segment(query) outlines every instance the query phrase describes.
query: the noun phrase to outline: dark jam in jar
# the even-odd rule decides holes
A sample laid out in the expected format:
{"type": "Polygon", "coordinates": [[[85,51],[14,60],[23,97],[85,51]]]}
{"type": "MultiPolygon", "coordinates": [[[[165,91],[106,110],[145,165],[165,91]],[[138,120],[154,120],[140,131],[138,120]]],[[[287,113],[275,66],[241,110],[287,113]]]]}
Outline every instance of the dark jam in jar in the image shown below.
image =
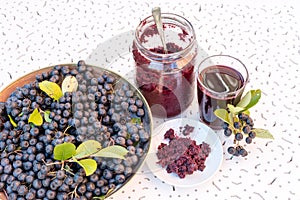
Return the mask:
{"type": "Polygon", "coordinates": [[[172,15],[172,19],[162,13],[162,20],[164,22],[164,30],[167,42],[167,47],[168,53],[165,55],[155,26],[151,17],[145,19],[138,27],[136,33],[132,51],[136,66],[136,84],[146,99],[150,107],[152,112],[155,117],[173,117],[183,112],[191,104],[194,97],[195,85],[195,72],[194,67],[196,63],[197,47],[194,32],[190,24],[182,24],[180,20],[184,20],[180,16],[169,14],[167,15],[172,15]],[[185,27],[188,25],[191,27],[185,27]]]}

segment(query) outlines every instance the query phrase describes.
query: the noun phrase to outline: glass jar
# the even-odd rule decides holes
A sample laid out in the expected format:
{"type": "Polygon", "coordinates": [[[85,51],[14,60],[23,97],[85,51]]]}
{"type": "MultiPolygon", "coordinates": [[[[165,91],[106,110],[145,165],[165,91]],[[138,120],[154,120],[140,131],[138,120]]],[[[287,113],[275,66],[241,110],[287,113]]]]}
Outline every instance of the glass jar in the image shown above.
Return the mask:
{"type": "Polygon", "coordinates": [[[195,87],[195,69],[198,47],[194,30],[190,22],[179,15],[173,14],[162,13],[161,16],[168,53],[164,53],[163,48],[153,17],[150,16],[140,22],[135,32],[135,36],[132,53],[135,61],[136,77],[136,83],[150,106],[152,112],[155,117],[173,117],[183,112],[193,102],[195,87]]]}

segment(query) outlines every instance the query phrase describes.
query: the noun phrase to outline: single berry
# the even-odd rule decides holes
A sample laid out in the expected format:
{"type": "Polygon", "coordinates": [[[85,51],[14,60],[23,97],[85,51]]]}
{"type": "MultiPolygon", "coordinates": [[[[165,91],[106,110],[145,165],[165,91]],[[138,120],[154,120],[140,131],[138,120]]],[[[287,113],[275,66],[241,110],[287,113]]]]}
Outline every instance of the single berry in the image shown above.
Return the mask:
{"type": "Polygon", "coordinates": [[[247,144],[250,144],[252,142],[252,138],[250,137],[246,137],[245,141],[246,141],[247,144]]]}
{"type": "Polygon", "coordinates": [[[256,133],[252,131],[250,132],[248,133],[250,134],[248,134],[251,139],[252,137],[252,139],[256,137],[256,133]]]}
{"type": "Polygon", "coordinates": [[[237,141],[241,141],[243,138],[243,137],[242,133],[236,133],[235,138],[237,141]]]}
{"type": "Polygon", "coordinates": [[[241,150],[240,148],[239,154],[243,157],[247,156],[248,154],[248,153],[243,147],[241,150]]]}
{"type": "Polygon", "coordinates": [[[224,135],[228,137],[232,134],[232,130],[230,128],[226,128],[224,131],[224,135]]]}
{"type": "Polygon", "coordinates": [[[244,129],[242,129],[245,134],[247,134],[251,131],[251,127],[247,125],[242,128],[244,129]]]}
{"type": "Polygon", "coordinates": [[[239,122],[234,122],[234,128],[239,129],[241,128],[241,123],[239,122]]]}
{"type": "Polygon", "coordinates": [[[233,154],[237,151],[236,150],[235,148],[231,146],[231,148],[230,146],[227,150],[229,154],[233,154]]]}

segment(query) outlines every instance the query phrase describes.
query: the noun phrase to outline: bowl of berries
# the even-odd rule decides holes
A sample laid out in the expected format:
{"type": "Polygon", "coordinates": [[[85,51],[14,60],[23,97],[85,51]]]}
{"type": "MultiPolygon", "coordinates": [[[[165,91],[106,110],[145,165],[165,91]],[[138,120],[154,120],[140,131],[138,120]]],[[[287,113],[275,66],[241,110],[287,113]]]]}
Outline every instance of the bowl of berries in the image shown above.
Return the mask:
{"type": "Polygon", "coordinates": [[[149,168],[153,173],[153,174],[166,183],[174,186],[183,187],[193,187],[197,185],[202,184],[212,178],[217,171],[221,166],[223,159],[223,148],[220,139],[214,131],[206,125],[198,121],[186,118],[178,118],[166,122],[157,127],[153,132],[151,146],[147,156],[146,163],[149,168]]]}
{"type": "Polygon", "coordinates": [[[146,101],[139,91],[126,80],[117,74],[105,69],[85,64],[85,61],[79,61],[77,65],[73,64],[56,65],[33,72],[23,77],[6,87],[0,94],[0,199],[104,199],[118,190],[130,180],[143,163],[150,147],[152,128],[152,118],[150,109],[146,101]]]}

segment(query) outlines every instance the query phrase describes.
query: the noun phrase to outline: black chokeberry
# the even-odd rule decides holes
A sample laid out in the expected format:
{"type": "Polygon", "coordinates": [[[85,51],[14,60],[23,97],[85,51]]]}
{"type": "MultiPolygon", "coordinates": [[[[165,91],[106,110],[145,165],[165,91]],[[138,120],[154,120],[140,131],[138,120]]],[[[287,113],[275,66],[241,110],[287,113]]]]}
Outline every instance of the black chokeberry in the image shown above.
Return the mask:
{"type": "Polygon", "coordinates": [[[237,133],[235,134],[235,138],[237,141],[241,141],[243,138],[243,134],[241,133],[237,133]]]}
{"type": "Polygon", "coordinates": [[[239,122],[234,122],[233,126],[234,124],[234,128],[239,129],[241,128],[241,123],[239,122]]]}
{"type": "Polygon", "coordinates": [[[230,128],[226,128],[225,130],[224,128],[224,135],[228,137],[232,134],[232,130],[230,128]]]}
{"type": "Polygon", "coordinates": [[[250,137],[246,137],[245,141],[246,141],[247,144],[250,144],[252,142],[252,138],[250,137]]]}
{"type": "Polygon", "coordinates": [[[251,127],[249,125],[245,125],[242,129],[242,131],[246,134],[247,134],[251,131],[251,127]]]}
{"type": "Polygon", "coordinates": [[[252,137],[252,139],[256,137],[256,133],[254,131],[250,131],[252,132],[248,132],[250,133],[248,134],[251,139],[252,137]]]}

